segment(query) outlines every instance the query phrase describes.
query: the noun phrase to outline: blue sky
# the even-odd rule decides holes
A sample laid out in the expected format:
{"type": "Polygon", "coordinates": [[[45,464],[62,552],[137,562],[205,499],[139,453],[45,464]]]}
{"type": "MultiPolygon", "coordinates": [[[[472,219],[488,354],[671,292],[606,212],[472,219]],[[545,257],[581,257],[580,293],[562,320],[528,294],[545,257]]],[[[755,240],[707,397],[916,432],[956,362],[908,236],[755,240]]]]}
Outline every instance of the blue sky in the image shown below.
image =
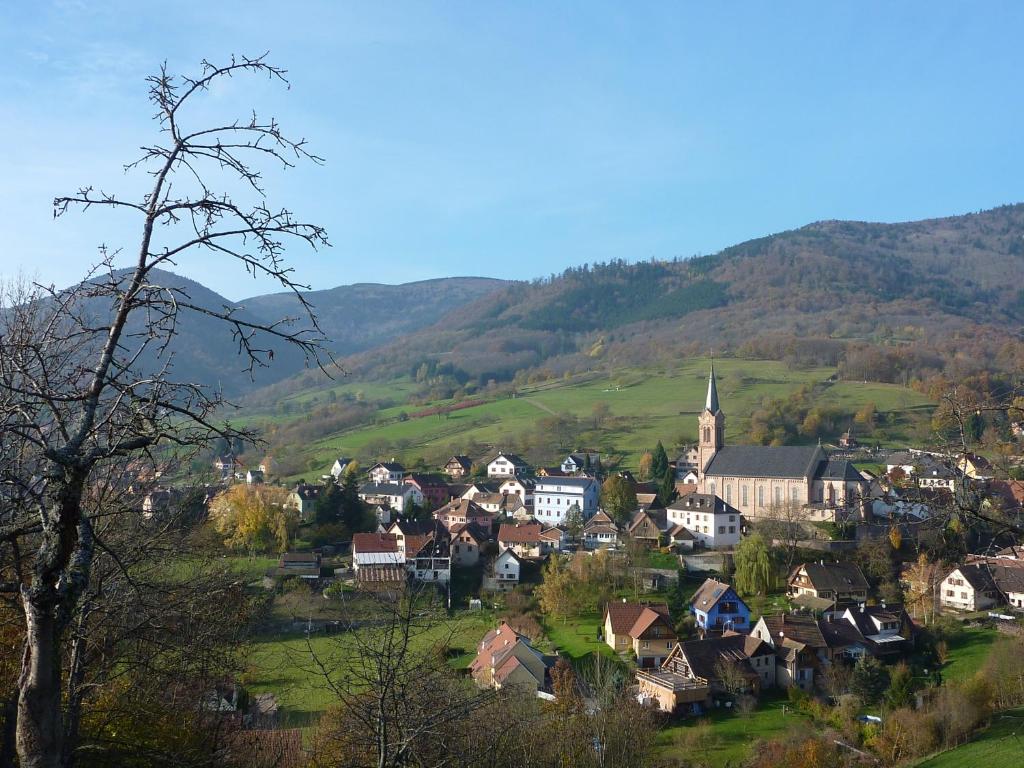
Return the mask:
{"type": "MultiPolygon", "coordinates": [[[[0,232],[0,275],[22,273],[63,286],[79,280],[100,242],[131,251],[138,229],[131,220],[98,211],[52,220],[51,198],[87,183],[113,191],[138,189],[143,179],[123,175],[119,168],[156,135],[142,80],[165,58],[172,69],[192,71],[199,59],[270,50],[272,61],[290,70],[290,92],[253,80],[237,80],[212,94],[194,118],[200,121],[256,105],[311,141],[328,165],[269,175],[270,200],[328,227],[334,248],[319,254],[291,252],[300,278],[319,288],[364,281],[395,283],[454,274],[529,279],[586,262],[689,256],[822,219],[905,220],[961,213],[1024,200],[1024,98],[1024,5],[1017,3],[870,3],[374,2],[0,2],[0,232]]],[[[205,257],[185,259],[177,270],[235,299],[273,289],[205,257]]]]}

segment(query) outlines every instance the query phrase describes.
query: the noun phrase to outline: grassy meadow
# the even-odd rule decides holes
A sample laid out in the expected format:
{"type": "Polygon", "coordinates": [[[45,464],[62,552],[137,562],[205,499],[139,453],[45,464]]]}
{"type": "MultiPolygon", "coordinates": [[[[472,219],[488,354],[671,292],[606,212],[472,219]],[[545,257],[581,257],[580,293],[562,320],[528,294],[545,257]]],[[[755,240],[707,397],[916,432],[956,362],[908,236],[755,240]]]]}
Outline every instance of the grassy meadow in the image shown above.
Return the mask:
{"type": "MultiPolygon", "coordinates": [[[[515,448],[515,439],[535,428],[538,419],[555,414],[591,419],[596,404],[606,404],[609,414],[596,435],[599,449],[624,456],[626,465],[634,467],[640,455],[660,440],[667,446],[696,439],[696,415],[704,404],[709,359],[692,359],[675,368],[653,370],[621,369],[608,373],[593,372],[570,380],[559,379],[524,388],[513,397],[499,394],[496,399],[442,416],[411,417],[416,411],[452,403],[448,400],[414,406],[403,403],[414,385],[406,380],[387,383],[342,382],[334,390],[364,393],[367,398],[385,398],[400,404],[378,411],[375,423],[314,440],[305,448],[307,465],[326,472],[336,456],[367,454],[384,442],[392,446],[388,451],[407,462],[426,453],[455,452],[472,443],[515,448]],[[409,418],[400,421],[403,411],[409,418]]],[[[925,397],[904,387],[890,384],[828,381],[835,371],[830,368],[791,369],[781,362],[724,359],[715,362],[722,404],[727,416],[726,441],[736,444],[747,442],[746,427],[750,415],[767,398],[784,397],[807,385],[819,387],[818,402],[852,412],[871,402],[885,423],[888,444],[907,444],[930,414],[931,405],[925,397]]],[[[281,418],[258,412],[246,416],[255,420],[281,418]]],[[[297,402],[315,395],[311,391],[292,396],[297,402]]],[[[322,402],[326,390],[314,393],[322,402]]]]}
{"type": "Polygon", "coordinates": [[[961,746],[917,763],[917,768],[964,768],[968,766],[985,766],[989,768],[1013,768],[1024,764],[1024,708],[996,714],[993,718],[992,724],[971,741],[961,746]]]}

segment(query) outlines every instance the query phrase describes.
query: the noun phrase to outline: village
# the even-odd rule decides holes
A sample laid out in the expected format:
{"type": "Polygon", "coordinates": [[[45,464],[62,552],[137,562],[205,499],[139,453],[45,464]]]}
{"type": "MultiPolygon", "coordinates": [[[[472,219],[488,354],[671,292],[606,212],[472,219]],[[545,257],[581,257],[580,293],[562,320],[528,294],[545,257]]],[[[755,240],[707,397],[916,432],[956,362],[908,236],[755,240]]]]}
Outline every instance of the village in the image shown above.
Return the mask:
{"type": "MultiPolygon", "coordinates": [[[[628,470],[606,470],[599,453],[583,450],[566,455],[559,466],[532,467],[520,456],[499,450],[480,459],[454,454],[436,473],[410,472],[396,460],[380,461],[364,470],[351,458],[340,456],[320,482],[290,486],[277,497],[301,524],[323,521],[326,497],[357,496],[363,523],[350,539],[283,553],[263,577],[264,585],[305,584],[311,595],[366,594],[392,603],[409,594],[430,595],[453,616],[484,611],[493,623],[468,655],[464,670],[480,688],[514,689],[552,701],[554,667],[595,653],[610,656],[627,671],[629,696],[678,723],[714,712],[748,712],[764,699],[802,697],[836,703],[858,690],[861,722],[876,725],[887,685],[910,672],[939,684],[946,648],[935,626],[989,626],[1010,634],[1024,627],[1024,545],[1002,532],[978,543],[977,552],[948,563],[929,554],[929,540],[959,496],[968,494],[1007,519],[1021,520],[1024,481],[996,479],[987,460],[970,452],[959,456],[910,449],[871,457],[879,472],[854,467],[865,458],[848,431],[837,446],[726,446],[724,413],[712,365],[698,422],[698,442],[673,462],[658,445],[639,479],[628,470]]],[[[266,486],[272,465],[243,470],[233,456],[219,456],[213,464],[221,485],[252,491],[266,486]]],[[[145,512],[152,516],[176,497],[167,487],[146,497],[145,512]]],[[[305,633],[338,631],[338,622],[308,620],[305,633]]],[[[273,694],[262,694],[262,706],[278,711],[273,694]]]]}

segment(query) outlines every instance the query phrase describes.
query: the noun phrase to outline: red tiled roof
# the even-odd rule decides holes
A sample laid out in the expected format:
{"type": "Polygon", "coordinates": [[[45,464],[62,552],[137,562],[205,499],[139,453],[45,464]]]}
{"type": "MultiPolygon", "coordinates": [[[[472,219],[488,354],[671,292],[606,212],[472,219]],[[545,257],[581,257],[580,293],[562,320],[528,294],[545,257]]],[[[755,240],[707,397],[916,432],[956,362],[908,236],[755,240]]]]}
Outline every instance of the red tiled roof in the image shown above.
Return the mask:
{"type": "Polygon", "coordinates": [[[376,532],[368,533],[357,533],[353,535],[352,546],[353,552],[362,553],[375,553],[398,552],[397,536],[391,534],[387,534],[376,532]]]}
{"type": "Polygon", "coordinates": [[[606,614],[611,620],[611,630],[613,634],[628,634],[644,611],[648,609],[664,616],[668,616],[668,606],[664,603],[645,605],[641,603],[619,602],[610,602],[606,609],[606,614]]]}
{"type": "Polygon", "coordinates": [[[516,525],[504,523],[500,527],[498,537],[498,542],[503,543],[520,544],[540,542],[542,535],[542,529],[540,524],[532,524],[516,525]]]}

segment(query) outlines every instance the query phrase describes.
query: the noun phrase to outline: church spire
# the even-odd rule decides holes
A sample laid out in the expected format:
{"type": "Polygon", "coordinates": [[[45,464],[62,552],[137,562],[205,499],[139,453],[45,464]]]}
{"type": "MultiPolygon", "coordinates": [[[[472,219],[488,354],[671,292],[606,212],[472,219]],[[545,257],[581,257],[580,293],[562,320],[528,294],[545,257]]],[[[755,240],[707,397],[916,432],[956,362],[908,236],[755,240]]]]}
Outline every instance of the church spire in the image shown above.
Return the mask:
{"type": "Polygon", "coordinates": [[[720,407],[715,374],[714,369],[713,358],[712,358],[710,375],[709,376],[708,386],[705,409],[711,413],[716,414],[721,410],[720,407]]]}

